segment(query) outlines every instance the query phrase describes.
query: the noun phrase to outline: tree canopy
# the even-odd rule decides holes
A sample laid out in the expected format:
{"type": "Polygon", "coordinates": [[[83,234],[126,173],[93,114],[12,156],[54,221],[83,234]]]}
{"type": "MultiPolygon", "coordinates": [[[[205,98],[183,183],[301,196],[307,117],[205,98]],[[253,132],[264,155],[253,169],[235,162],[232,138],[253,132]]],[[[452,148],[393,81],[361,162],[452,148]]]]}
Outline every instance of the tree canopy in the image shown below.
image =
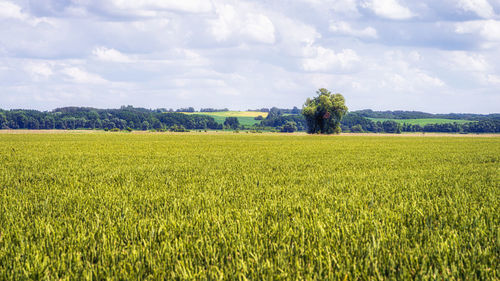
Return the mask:
{"type": "Polygon", "coordinates": [[[325,134],[340,133],[341,129],[340,122],[343,116],[347,113],[348,109],[345,103],[344,97],[340,93],[333,94],[325,88],[321,88],[316,92],[318,96],[313,98],[308,98],[305,103],[302,112],[306,120],[308,133],[318,133],[325,134]]]}
{"type": "MultiPolygon", "coordinates": [[[[124,130],[128,128],[135,130],[170,130],[174,131],[198,129],[208,129],[219,130],[224,127],[224,119],[216,121],[213,116],[192,114],[175,113],[173,109],[167,110],[163,108],[155,109],[136,108],[131,106],[123,106],[118,109],[103,109],[79,107],[66,107],[48,111],[27,110],[23,109],[0,110],[0,129],[104,129],[110,130],[115,129],[124,130]]],[[[380,111],[363,110],[346,113],[342,118],[340,124],[342,131],[357,132],[391,133],[408,132],[435,132],[458,133],[500,133],[500,114],[434,114],[409,111],[380,111]],[[412,124],[404,121],[410,117],[420,117],[425,117],[454,119],[447,123],[412,124]],[[384,118],[393,116],[387,120],[372,120],[368,118],[384,118]],[[463,123],[455,122],[459,119],[471,121],[463,123]],[[387,122],[396,120],[397,123],[387,122]]],[[[273,107],[267,110],[268,114],[266,118],[261,117],[261,122],[253,125],[245,125],[237,123],[238,118],[227,120],[225,128],[238,129],[269,130],[286,131],[304,131],[309,126],[305,116],[301,114],[291,114],[297,110],[273,107]]]]}
{"type": "Polygon", "coordinates": [[[240,126],[240,125],[239,121],[237,117],[226,117],[226,118],[224,122],[224,126],[225,126],[234,130],[238,129],[240,126]]]}

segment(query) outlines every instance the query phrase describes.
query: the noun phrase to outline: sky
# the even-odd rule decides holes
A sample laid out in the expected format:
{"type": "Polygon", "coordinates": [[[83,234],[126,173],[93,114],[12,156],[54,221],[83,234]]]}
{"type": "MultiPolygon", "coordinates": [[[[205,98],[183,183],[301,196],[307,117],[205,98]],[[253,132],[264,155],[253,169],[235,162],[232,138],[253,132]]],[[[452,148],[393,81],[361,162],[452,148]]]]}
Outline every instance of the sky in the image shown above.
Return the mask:
{"type": "Polygon", "coordinates": [[[87,106],[101,108],[117,108],[123,105],[150,108],[226,108],[242,110],[276,106],[282,108],[299,107],[320,88],[343,94],[350,110],[368,109],[379,110],[413,110],[437,113],[461,112],[476,113],[500,113],[500,0],[255,0],[251,1],[235,0],[0,0],[0,108],[7,109],[17,108],[47,110],[65,106],[87,106]]]}

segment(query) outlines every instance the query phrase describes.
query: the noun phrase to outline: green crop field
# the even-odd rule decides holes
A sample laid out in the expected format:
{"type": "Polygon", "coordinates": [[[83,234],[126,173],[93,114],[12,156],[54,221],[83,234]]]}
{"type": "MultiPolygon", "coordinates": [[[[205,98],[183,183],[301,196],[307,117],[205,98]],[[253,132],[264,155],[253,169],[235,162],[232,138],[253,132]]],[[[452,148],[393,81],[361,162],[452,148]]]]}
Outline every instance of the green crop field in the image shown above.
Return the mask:
{"type": "MultiPolygon", "coordinates": [[[[253,126],[255,124],[259,124],[260,122],[260,120],[255,120],[254,117],[240,116],[226,116],[229,117],[237,117],[240,124],[241,125],[249,126],[253,126]]],[[[226,118],[225,116],[209,115],[210,116],[214,118],[216,122],[223,125],[226,118]]],[[[204,114],[200,113],[200,115],[206,115],[208,114],[204,114]]]]}
{"type": "Polygon", "coordinates": [[[240,124],[247,126],[252,126],[260,123],[260,120],[253,119],[258,116],[267,117],[268,113],[266,112],[243,111],[223,111],[221,112],[182,112],[185,114],[191,114],[206,115],[210,116],[214,118],[217,123],[223,124],[227,116],[228,117],[237,117],[240,124]]]}
{"type": "Polygon", "coordinates": [[[500,137],[418,137],[334,136],[268,134],[138,134],[115,133],[69,134],[0,134],[0,280],[42,279],[47,280],[144,280],[183,279],[200,280],[237,279],[241,280],[306,279],[361,280],[500,280],[500,137]]]}
{"type": "Polygon", "coordinates": [[[388,120],[397,122],[401,124],[408,123],[406,124],[425,126],[423,125],[430,124],[440,124],[455,123],[462,124],[466,123],[475,122],[476,121],[463,120],[445,119],[435,118],[413,119],[396,119],[376,118],[367,118],[375,122],[379,121],[381,122],[386,121],[388,120]]]}

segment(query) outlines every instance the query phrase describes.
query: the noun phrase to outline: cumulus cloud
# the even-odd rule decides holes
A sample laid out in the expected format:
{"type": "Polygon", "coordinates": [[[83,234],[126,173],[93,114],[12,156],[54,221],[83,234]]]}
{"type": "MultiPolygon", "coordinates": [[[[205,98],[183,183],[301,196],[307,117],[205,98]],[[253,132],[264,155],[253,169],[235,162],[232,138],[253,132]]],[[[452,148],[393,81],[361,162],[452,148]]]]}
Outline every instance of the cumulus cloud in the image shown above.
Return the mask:
{"type": "Polygon", "coordinates": [[[500,21],[492,20],[479,20],[477,21],[470,21],[457,23],[455,31],[459,34],[478,34],[484,39],[488,41],[500,42],[500,21]]]}
{"type": "Polygon", "coordinates": [[[46,79],[50,77],[54,74],[51,63],[46,62],[42,62],[32,61],[34,62],[29,62],[25,65],[25,69],[32,78],[37,81],[40,80],[46,79]]]}
{"type": "Polygon", "coordinates": [[[225,4],[217,7],[216,12],[218,16],[218,19],[211,21],[211,31],[217,41],[225,41],[229,39],[233,36],[238,36],[242,38],[260,43],[271,44],[275,42],[275,27],[269,18],[262,14],[253,12],[244,12],[238,11],[236,7],[232,5],[225,4]]]}
{"type": "Polygon", "coordinates": [[[359,16],[358,5],[357,0],[301,0],[308,3],[314,7],[319,10],[324,10],[331,11],[336,14],[347,15],[345,16],[355,17],[359,16]]]}
{"type": "Polygon", "coordinates": [[[131,1],[115,0],[111,0],[112,4],[116,7],[120,9],[135,10],[156,10],[160,9],[181,11],[185,12],[200,13],[204,13],[212,11],[212,6],[211,1],[203,0],[185,0],[181,1],[173,0],[137,0],[131,1]]]}
{"type": "Polygon", "coordinates": [[[0,0],[0,20],[17,20],[23,22],[32,26],[36,26],[37,24],[42,23],[52,24],[51,20],[44,17],[40,18],[32,16],[22,7],[9,1],[4,0],[0,0]]]}
{"type": "Polygon", "coordinates": [[[96,74],[88,72],[77,67],[67,67],[61,70],[61,72],[68,77],[68,79],[70,82],[86,84],[102,84],[108,82],[100,76],[96,74]]]}
{"type": "Polygon", "coordinates": [[[368,0],[363,3],[362,6],[370,9],[377,15],[381,17],[390,19],[395,20],[402,20],[409,19],[415,16],[409,8],[403,6],[396,0],[368,0]]]}
{"type": "Polygon", "coordinates": [[[269,18],[261,14],[250,14],[247,19],[242,30],[242,33],[254,39],[258,42],[266,43],[271,44],[275,42],[275,35],[274,37],[275,31],[274,26],[269,18]]]}
{"type": "Polygon", "coordinates": [[[416,72],[416,79],[417,83],[420,83],[437,87],[441,87],[445,86],[445,84],[440,78],[433,76],[430,75],[422,71],[418,70],[416,72]]]}
{"type": "Polygon", "coordinates": [[[373,71],[380,73],[377,84],[381,87],[399,93],[417,93],[432,90],[440,89],[446,86],[446,82],[431,72],[430,68],[436,67],[434,66],[426,66],[421,64],[422,56],[421,54],[414,51],[407,52],[395,51],[386,51],[384,55],[375,61],[373,66],[373,71]]]}
{"type": "Polygon", "coordinates": [[[209,60],[202,55],[196,51],[188,49],[181,48],[177,48],[169,51],[168,53],[166,62],[170,64],[178,64],[180,63],[186,66],[191,67],[201,66],[205,66],[209,64],[209,60]]]}
{"type": "Polygon", "coordinates": [[[446,84],[442,80],[437,77],[432,76],[426,73],[419,69],[410,69],[407,73],[403,74],[395,73],[387,74],[384,80],[381,80],[380,85],[383,89],[384,88],[401,93],[416,93],[430,89],[434,89],[444,87],[446,84]]]}
{"type": "MultiPolygon", "coordinates": [[[[201,0],[185,0],[181,1],[173,0],[136,0],[132,1],[114,0],[104,2],[99,0],[91,0],[86,5],[98,10],[100,10],[110,14],[125,15],[143,17],[155,17],[163,15],[163,11],[185,12],[190,13],[208,13],[212,11],[213,7],[211,1],[201,0]]],[[[77,1],[73,8],[81,8],[81,4],[77,1]]]]}
{"type": "Polygon", "coordinates": [[[101,47],[96,47],[92,52],[95,57],[100,60],[105,61],[122,63],[126,63],[133,62],[131,58],[124,54],[116,50],[111,48],[101,47]]]}
{"type": "Polygon", "coordinates": [[[479,16],[486,19],[490,18],[495,15],[493,7],[490,4],[487,0],[459,0],[458,3],[458,7],[466,11],[470,11],[473,12],[479,16]]]}
{"type": "Polygon", "coordinates": [[[463,51],[453,51],[447,56],[449,57],[450,69],[460,70],[465,71],[485,72],[491,70],[491,67],[484,56],[480,54],[471,53],[463,51]]]}
{"type": "Polygon", "coordinates": [[[329,71],[336,72],[351,71],[360,60],[359,56],[357,54],[354,50],[350,49],[345,49],[337,53],[330,49],[319,46],[317,47],[310,47],[305,50],[308,54],[308,58],[303,59],[302,65],[304,70],[309,71],[322,71],[324,72],[329,71]]]}
{"type": "Polygon", "coordinates": [[[351,26],[348,22],[340,21],[334,21],[336,22],[331,22],[329,27],[330,31],[334,32],[335,33],[346,35],[363,38],[370,38],[374,39],[378,37],[376,29],[372,27],[368,27],[360,29],[356,29],[351,26]]]}
{"type": "Polygon", "coordinates": [[[289,18],[285,17],[275,17],[276,26],[278,27],[281,41],[284,43],[284,47],[291,46],[296,48],[300,48],[304,46],[310,46],[315,43],[318,39],[322,38],[322,34],[315,28],[315,26],[298,21],[295,21],[289,18]]]}
{"type": "Polygon", "coordinates": [[[21,7],[10,2],[6,1],[0,1],[0,19],[15,19],[24,20],[28,18],[28,16],[24,13],[22,11],[21,7]]]}
{"type": "Polygon", "coordinates": [[[487,74],[487,81],[492,84],[496,85],[500,85],[500,75],[489,74],[488,76],[487,74]]]}
{"type": "Polygon", "coordinates": [[[170,12],[176,12],[192,14],[200,14],[209,13],[213,10],[212,1],[198,0],[185,0],[181,1],[171,0],[136,0],[132,1],[116,0],[109,0],[105,1],[97,0],[71,0],[65,1],[43,0],[38,0],[34,1],[29,1],[29,9],[38,16],[63,17],[75,17],[80,18],[95,15],[106,18],[110,17],[114,19],[121,18],[147,18],[164,17],[170,12]]]}

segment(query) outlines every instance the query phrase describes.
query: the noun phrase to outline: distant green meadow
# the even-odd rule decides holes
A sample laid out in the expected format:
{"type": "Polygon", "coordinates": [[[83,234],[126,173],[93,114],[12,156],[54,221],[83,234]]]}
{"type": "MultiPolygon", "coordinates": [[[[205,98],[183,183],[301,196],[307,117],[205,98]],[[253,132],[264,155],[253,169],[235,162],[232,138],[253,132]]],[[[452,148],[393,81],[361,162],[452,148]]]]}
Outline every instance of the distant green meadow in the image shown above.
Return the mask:
{"type": "Polygon", "coordinates": [[[397,119],[375,118],[366,118],[375,122],[380,121],[378,122],[390,121],[394,121],[401,124],[419,125],[422,126],[429,124],[440,124],[455,123],[462,124],[466,123],[475,122],[476,121],[465,120],[443,119],[436,118],[414,119],[397,119]]]}
{"type": "MultiPolygon", "coordinates": [[[[192,114],[205,115],[213,117],[217,123],[223,124],[227,116],[228,117],[237,117],[241,125],[252,126],[261,122],[253,118],[260,115],[265,118],[268,113],[266,112],[239,111],[224,111],[222,112],[188,112],[184,114],[192,114]]],[[[456,123],[461,124],[473,122],[477,122],[475,121],[434,118],[416,119],[398,119],[376,118],[366,118],[375,122],[394,121],[398,123],[403,124],[417,125],[424,126],[428,124],[437,124],[456,123]]]]}
{"type": "MultiPolygon", "coordinates": [[[[260,115],[265,118],[268,113],[266,112],[237,111],[225,111],[223,112],[188,112],[184,114],[192,114],[205,115],[210,116],[214,118],[217,123],[223,124],[226,117],[237,117],[241,125],[250,126],[261,123],[253,118],[260,115]]],[[[446,119],[436,118],[414,119],[398,119],[376,118],[366,118],[375,122],[394,121],[401,124],[407,123],[405,124],[418,125],[423,126],[427,124],[437,124],[456,123],[461,124],[473,122],[477,121],[464,120],[446,119]]],[[[283,114],[286,115],[291,115],[289,114],[283,114]]]]}
{"type": "Polygon", "coordinates": [[[217,123],[223,124],[227,116],[228,117],[237,117],[240,124],[247,126],[252,126],[260,123],[260,120],[255,120],[255,117],[260,116],[264,118],[269,114],[266,112],[241,111],[223,111],[221,112],[182,112],[185,114],[193,114],[210,116],[214,118],[217,123]]]}
{"type": "MultiPolygon", "coordinates": [[[[255,125],[260,123],[260,120],[255,120],[254,117],[250,117],[232,116],[226,116],[229,117],[234,117],[238,118],[240,125],[251,126],[255,125]]],[[[226,118],[225,116],[210,115],[209,116],[213,117],[216,122],[223,125],[226,118]]],[[[208,115],[208,114],[199,113],[201,114],[199,115],[208,115]]]]}
{"type": "Polygon", "coordinates": [[[325,136],[321,135],[183,133],[101,133],[63,134],[0,134],[0,280],[500,280],[500,137],[325,136]]]}

